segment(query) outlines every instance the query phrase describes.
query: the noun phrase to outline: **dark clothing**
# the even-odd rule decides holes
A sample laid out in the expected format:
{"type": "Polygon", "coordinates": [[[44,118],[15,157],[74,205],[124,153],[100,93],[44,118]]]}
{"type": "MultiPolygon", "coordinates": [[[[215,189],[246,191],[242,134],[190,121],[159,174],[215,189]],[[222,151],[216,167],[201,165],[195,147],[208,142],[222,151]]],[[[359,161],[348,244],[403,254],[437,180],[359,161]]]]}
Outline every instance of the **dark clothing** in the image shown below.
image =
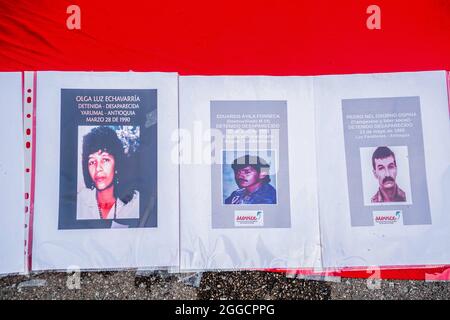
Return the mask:
{"type": "Polygon", "coordinates": [[[276,204],[276,192],[275,188],[268,183],[263,183],[257,190],[250,194],[245,188],[239,189],[235,191],[225,200],[225,204],[276,204]]]}
{"type": "Polygon", "coordinates": [[[391,200],[387,199],[385,199],[383,194],[380,189],[378,191],[371,199],[372,204],[373,203],[390,202],[405,202],[406,200],[406,195],[404,191],[400,189],[396,184],[395,187],[396,189],[393,197],[391,200]]]}

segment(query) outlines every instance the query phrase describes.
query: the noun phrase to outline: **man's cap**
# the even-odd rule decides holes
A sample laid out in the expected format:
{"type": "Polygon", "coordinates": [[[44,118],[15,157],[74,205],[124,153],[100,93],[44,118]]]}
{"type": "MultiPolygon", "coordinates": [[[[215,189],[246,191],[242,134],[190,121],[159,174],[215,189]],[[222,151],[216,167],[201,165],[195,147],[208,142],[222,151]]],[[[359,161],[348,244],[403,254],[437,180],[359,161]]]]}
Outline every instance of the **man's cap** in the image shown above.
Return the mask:
{"type": "Polygon", "coordinates": [[[251,166],[257,169],[266,168],[270,168],[270,165],[262,158],[258,156],[245,155],[235,159],[232,164],[231,166],[234,171],[241,169],[248,166],[251,166]]]}

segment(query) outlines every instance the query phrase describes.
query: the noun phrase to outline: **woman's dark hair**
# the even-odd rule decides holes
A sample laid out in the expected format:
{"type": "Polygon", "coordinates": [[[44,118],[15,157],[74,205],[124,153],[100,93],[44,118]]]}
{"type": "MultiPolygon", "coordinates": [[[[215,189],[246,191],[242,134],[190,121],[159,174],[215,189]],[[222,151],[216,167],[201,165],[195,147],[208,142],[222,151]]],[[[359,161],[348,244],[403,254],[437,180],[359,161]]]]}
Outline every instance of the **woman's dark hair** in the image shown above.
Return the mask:
{"type": "Polygon", "coordinates": [[[84,181],[87,188],[93,189],[95,185],[90,175],[88,167],[89,155],[99,151],[100,150],[108,153],[114,157],[115,165],[114,188],[114,196],[121,199],[125,203],[129,202],[133,197],[134,193],[134,188],[128,188],[123,175],[123,170],[126,166],[125,162],[126,159],[122,142],[117,136],[116,132],[112,128],[105,126],[94,127],[88,134],[83,137],[82,154],[82,165],[84,181]]]}

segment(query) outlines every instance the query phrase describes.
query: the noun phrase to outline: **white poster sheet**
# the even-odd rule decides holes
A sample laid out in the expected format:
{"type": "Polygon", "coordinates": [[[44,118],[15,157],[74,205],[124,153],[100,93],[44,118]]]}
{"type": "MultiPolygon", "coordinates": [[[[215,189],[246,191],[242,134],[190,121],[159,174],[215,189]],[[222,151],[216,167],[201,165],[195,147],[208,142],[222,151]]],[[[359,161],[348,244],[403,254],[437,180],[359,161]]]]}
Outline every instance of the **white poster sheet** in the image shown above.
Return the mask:
{"type": "Polygon", "coordinates": [[[178,74],[150,73],[117,73],[37,72],[36,141],[36,176],[32,270],[99,269],[148,268],[177,268],[179,260],[179,241],[178,162],[171,156],[179,151],[176,142],[170,142],[178,127],[178,74]]]}
{"type": "Polygon", "coordinates": [[[0,127],[0,135],[2,138],[0,142],[0,188],[2,207],[0,214],[0,274],[23,273],[25,257],[24,252],[25,231],[24,227],[25,223],[25,206],[24,199],[25,195],[24,182],[24,148],[22,108],[22,74],[18,72],[2,72],[0,75],[0,109],[3,113],[3,123],[0,127]]]}
{"type": "Polygon", "coordinates": [[[317,200],[315,134],[312,77],[264,77],[225,76],[209,77],[180,77],[180,193],[181,270],[230,270],[246,268],[311,268],[320,267],[320,248],[317,200]]]}
{"type": "Polygon", "coordinates": [[[314,78],[314,97],[317,115],[317,137],[320,220],[324,267],[399,267],[450,264],[450,136],[448,98],[445,71],[431,72],[329,76],[323,76],[314,78]]]}

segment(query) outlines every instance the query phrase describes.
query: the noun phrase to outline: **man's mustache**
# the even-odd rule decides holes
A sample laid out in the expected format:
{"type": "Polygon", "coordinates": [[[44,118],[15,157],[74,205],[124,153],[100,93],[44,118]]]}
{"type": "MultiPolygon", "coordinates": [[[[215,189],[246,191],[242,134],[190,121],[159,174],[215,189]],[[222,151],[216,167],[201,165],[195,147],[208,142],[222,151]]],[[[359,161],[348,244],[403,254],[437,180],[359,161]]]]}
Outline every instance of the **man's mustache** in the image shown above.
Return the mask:
{"type": "Polygon", "coordinates": [[[389,182],[389,181],[394,183],[395,181],[392,177],[388,176],[384,178],[382,182],[383,184],[387,182],[389,182]]]}

